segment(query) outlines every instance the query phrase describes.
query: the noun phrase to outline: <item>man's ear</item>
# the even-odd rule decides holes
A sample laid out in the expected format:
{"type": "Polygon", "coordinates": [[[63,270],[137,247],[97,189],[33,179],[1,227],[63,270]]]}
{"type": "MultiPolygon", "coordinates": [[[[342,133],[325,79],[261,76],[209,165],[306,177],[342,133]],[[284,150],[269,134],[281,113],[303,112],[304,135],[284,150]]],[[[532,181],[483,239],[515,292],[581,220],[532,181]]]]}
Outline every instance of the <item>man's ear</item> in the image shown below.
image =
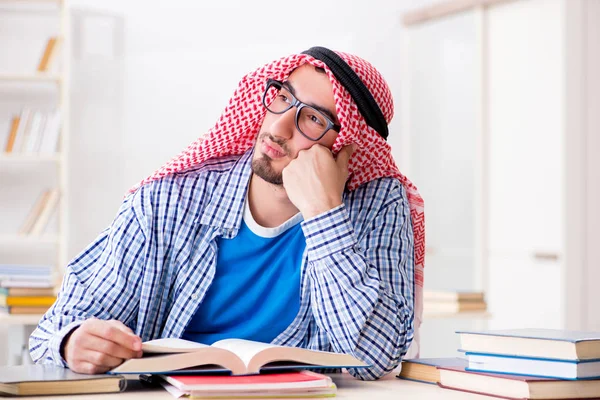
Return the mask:
{"type": "Polygon", "coordinates": [[[349,160],[357,147],[356,143],[352,143],[352,144],[344,146],[338,153],[336,157],[336,163],[338,167],[343,168],[347,170],[349,162],[349,160]]]}

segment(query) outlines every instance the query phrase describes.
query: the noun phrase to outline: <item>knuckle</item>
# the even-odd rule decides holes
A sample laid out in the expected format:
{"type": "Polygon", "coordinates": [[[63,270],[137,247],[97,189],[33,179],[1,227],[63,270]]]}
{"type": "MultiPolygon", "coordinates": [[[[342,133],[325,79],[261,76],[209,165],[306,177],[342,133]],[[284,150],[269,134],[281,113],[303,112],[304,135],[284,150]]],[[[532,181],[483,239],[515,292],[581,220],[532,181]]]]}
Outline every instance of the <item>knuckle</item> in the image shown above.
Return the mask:
{"type": "Polygon", "coordinates": [[[114,344],[112,342],[104,341],[101,347],[101,351],[106,354],[110,354],[113,355],[117,353],[118,347],[114,344]]]}
{"type": "Polygon", "coordinates": [[[103,353],[94,353],[94,354],[90,356],[90,362],[95,365],[102,365],[104,361],[104,357],[105,358],[103,353]]]}
{"type": "Polygon", "coordinates": [[[86,374],[92,374],[96,373],[95,368],[95,366],[91,364],[80,364],[77,371],[75,372],[78,372],[86,374]]]}
{"type": "Polygon", "coordinates": [[[103,328],[102,333],[102,337],[103,337],[108,340],[114,340],[116,335],[116,328],[112,326],[108,325],[107,325],[103,328]]]}

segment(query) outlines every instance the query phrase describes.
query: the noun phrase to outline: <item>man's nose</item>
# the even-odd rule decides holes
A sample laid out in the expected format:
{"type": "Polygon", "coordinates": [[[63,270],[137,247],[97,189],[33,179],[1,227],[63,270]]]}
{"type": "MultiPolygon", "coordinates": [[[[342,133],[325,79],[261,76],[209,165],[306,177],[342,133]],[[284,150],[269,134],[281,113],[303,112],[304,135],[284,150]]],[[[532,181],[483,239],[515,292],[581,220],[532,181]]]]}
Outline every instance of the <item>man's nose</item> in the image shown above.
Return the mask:
{"type": "Polygon", "coordinates": [[[295,122],[296,109],[297,108],[293,107],[288,110],[282,114],[279,114],[277,119],[275,119],[271,126],[271,133],[275,136],[283,137],[288,139],[292,137],[296,129],[295,122]]]}

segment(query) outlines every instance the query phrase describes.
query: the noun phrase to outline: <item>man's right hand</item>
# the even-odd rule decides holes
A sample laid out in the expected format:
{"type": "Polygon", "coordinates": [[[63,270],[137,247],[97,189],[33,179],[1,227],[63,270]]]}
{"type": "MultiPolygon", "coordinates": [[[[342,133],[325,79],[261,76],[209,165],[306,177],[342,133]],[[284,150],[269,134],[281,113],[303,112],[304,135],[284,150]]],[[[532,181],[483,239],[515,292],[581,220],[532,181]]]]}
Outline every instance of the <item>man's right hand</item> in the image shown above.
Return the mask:
{"type": "Polygon", "coordinates": [[[68,336],[63,348],[63,356],[69,368],[75,372],[89,374],[104,373],[126,361],[124,360],[142,357],[142,345],[140,337],[134,334],[132,330],[119,321],[115,320],[101,320],[93,318],[85,321],[68,336]]]}

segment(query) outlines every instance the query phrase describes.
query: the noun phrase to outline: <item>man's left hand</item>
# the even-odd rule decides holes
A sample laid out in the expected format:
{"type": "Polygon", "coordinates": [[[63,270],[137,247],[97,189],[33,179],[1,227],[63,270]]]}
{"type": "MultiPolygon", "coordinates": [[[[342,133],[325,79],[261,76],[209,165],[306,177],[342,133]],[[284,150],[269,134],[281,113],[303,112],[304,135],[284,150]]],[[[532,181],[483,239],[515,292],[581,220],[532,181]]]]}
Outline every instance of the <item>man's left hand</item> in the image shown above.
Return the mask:
{"type": "Polygon", "coordinates": [[[282,171],[283,185],[291,202],[295,205],[302,214],[305,220],[330,210],[342,204],[342,196],[348,176],[348,162],[354,150],[354,144],[348,145],[342,148],[335,159],[329,149],[316,143],[309,149],[300,151],[297,158],[291,161],[282,171]]]}

